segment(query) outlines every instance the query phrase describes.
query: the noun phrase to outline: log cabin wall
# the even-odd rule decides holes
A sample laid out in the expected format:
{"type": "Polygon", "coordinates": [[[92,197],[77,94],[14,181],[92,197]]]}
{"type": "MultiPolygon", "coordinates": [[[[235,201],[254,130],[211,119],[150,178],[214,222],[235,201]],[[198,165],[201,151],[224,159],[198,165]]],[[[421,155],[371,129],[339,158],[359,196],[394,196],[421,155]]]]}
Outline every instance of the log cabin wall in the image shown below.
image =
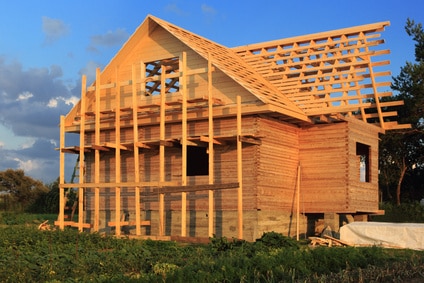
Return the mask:
{"type": "MultiPolygon", "coordinates": [[[[214,150],[215,154],[214,167],[216,183],[237,183],[236,132],[236,120],[232,118],[221,118],[214,121],[214,135],[224,137],[221,145],[215,145],[214,150]]],[[[214,197],[215,208],[216,212],[215,229],[217,236],[237,237],[237,192],[235,188],[216,190],[214,197]]],[[[243,181],[244,185],[243,201],[246,222],[256,223],[256,209],[257,205],[256,190],[256,168],[258,161],[258,145],[245,143],[243,147],[243,181]]],[[[207,237],[208,199],[207,190],[195,192],[189,192],[187,198],[189,219],[188,228],[189,236],[196,237],[207,237]]],[[[140,182],[153,182],[159,181],[159,151],[158,146],[153,146],[140,151],[139,160],[140,182]]],[[[154,235],[158,233],[158,211],[159,207],[158,196],[151,187],[143,187],[142,192],[141,204],[142,216],[151,221],[151,225],[145,229],[145,235],[154,235]]],[[[179,235],[181,222],[181,193],[165,193],[166,213],[166,235],[179,235]]],[[[100,232],[110,233],[114,227],[108,227],[107,223],[115,220],[115,192],[114,187],[105,187],[100,194],[100,232]]],[[[181,178],[181,146],[176,142],[165,148],[165,181],[178,182],[181,178]]],[[[100,183],[114,183],[116,170],[115,165],[115,155],[113,151],[103,153],[100,160],[101,173],[100,183]]],[[[122,182],[135,182],[133,151],[121,151],[121,164],[122,182]]],[[[135,207],[134,188],[121,188],[121,209],[129,213],[130,221],[134,219],[135,207]]],[[[197,137],[207,133],[207,121],[199,120],[188,123],[189,137],[197,137]]],[[[92,223],[94,215],[94,193],[92,189],[86,189],[85,202],[86,222],[92,223]]],[[[140,140],[159,140],[159,130],[157,125],[151,125],[140,128],[140,140]]],[[[257,129],[257,118],[253,116],[243,117],[242,123],[245,127],[243,135],[256,135],[257,129]]],[[[85,155],[86,173],[86,181],[91,183],[94,179],[94,154],[89,152],[85,155]]],[[[166,126],[167,140],[180,139],[181,123],[170,123],[166,126]]],[[[188,185],[200,185],[209,183],[207,174],[197,176],[188,176],[188,185]]],[[[247,239],[253,240],[253,227],[248,227],[245,231],[247,239]]],[[[122,137],[131,136],[131,129],[127,129],[121,132],[122,137]]],[[[197,148],[206,152],[206,143],[199,143],[197,148]]],[[[114,130],[108,130],[102,135],[114,137],[114,130]]],[[[93,139],[88,136],[88,141],[93,139]]]]}
{"type": "Polygon", "coordinates": [[[349,208],[348,197],[348,178],[349,160],[347,152],[349,144],[348,137],[348,127],[347,123],[335,123],[331,124],[322,124],[302,129],[299,138],[301,173],[301,201],[307,213],[340,212],[344,212],[349,208]]]}
{"type": "Polygon", "coordinates": [[[349,143],[348,153],[349,159],[349,170],[348,193],[350,210],[356,213],[378,213],[378,206],[378,150],[379,134],[382,130],[372,125],[368,125],[356,120],[349,120],[349,133],[348,131],[349,143]]]}
{"type": "Polygon", "coordinates": [[[290,124],[271,118],[262,115],[258,119],[258,134],[261,138],[261,144],[258,148],[259,154],[259,158],[256,165],[258,210],[257,215],[258,219],[257,224],[255,238],[259,238],[263,233],[273,231],[278,232],[291,237],[295,236],[297,232],[305,235],[307,227],[307,220],[301,208],[297,206],[297,194],[299,155],[299,133],[301,129],[294,125],[290,124]],[[297,226],[297,214],[299,214],[299,229],[297,226]]]}
{"type": "Polygon", "coordinates": [[[297,171],[299,160],[299,145],[298,136],[299,128],[295,126],[269,118],[262,116],[259,120],[259,131],[258,135],[262,137],[259,149],[259,158],[257,166],[258,192],[258,209],[263,210],[275,210],[288,211],[292,208],[294,199],[293,197],[296,189],[297,171]]]}
{"type": "MultiPolygon", "coordinates": [[[[293,216],[296,212],[295,202],[298,160],[298,127],[271,118],[255,116],[243,117],[244,134],[261,137],[258,144],[243,144],[243,176],[244,190],[243,194],[244,218],[249,224],[245,229],[245,239],[253,240],[260,237],[264,232],[274,231],[293,236],[296,231],[296,223],[293,216]]],[[[237,194],[235,189],[220,190],[215,193],[215,205],[216,215],[215,228],[217,236],[236,237],[237,212],[236,214],[237,194]]],[[[215,146],[215,177],[218,183],[231,183],[237,181],[236,150],[234,140],[228,139],[226,143],[215,146]]],[[[188,193],[188,212],[190,216],[188,226],[189,235],[195,237],[203,237],[207,234],[208,200],[206,191],[188,193]]],[[[141,214],[152,223],[145,231],[145,235],[158,233],[158,196],[148,187],[142,189],[141,214]]],[[[166,209],[166,235],[180,235],[181,199],[179,194],[165,194],[166,209]]],[[[159,179],[159,157],[157,148],[142,150],[140,154],[140,181],[153,182],[159,179]]],[[[105,188],[101,196],[101,232],[111,232],[111,228],[105,224],[115,219],[115,197],[113,188],[105,188]]],[[[166,181],[178,181],[181,176],[181,149],[177,144],[166,148],[166,181]]],[[[103,153],[101,160],[102,176],[101,182],[115,182],[114,153],[103,153]]],[[[133,152],[123,152],[121,170],[125,183],[134,181],[133,152]]],[[[225,118],[214,121],[216,136],[234,136],[235,119],[225,118]]],[[[121,206],[124,211],[128,211],[130,220],[134,218],[134,188],[122,188],[121,206]]],[[[140,128],[140,140],[158,139],[158,127],[154,125],[140,128]]],[[[207,132],[207,123],[203,121],[196,121],[189,124],[190,136],[199,136],[207,132]]],[[[87,190],[86,199],[87,222],[93,222],[93,190],[87,190]]],[[[93,154],[86,154],[86,174],[88,183],[94,178],[92,168],[94,159],[93,154]]],[[[167,125],[168,139],[179,136],[182,125],[176,123],[167,125]]],[[[189,176],[188,185],[207,184],[207,176],[189,176]]],[[[302,232],[306,229],[306,217],[301,217],[302,232]]],[[[121,132],[123,137],[132,133],[128,130],[121,132]]],[[[113,129],[104,136],[114,136],[113,129]]]]}
{"type": "Polygon", "coordinates": [[[300,159],[302,171],[302,197],[307,213],[329,212],[354,214],[364,212],[378,212],[378,135],[381,130],[377,127],[348,118],[346,122],[340,123],[317,125],[303,129],[300,133],[300,159]]]}

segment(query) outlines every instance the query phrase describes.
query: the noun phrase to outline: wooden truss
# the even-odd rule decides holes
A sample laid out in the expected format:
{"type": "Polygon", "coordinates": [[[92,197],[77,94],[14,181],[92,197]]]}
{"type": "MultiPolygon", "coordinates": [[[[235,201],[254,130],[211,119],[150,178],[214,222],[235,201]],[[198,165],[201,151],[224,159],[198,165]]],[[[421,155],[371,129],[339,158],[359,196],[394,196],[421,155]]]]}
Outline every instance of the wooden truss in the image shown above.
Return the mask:
{"type": "Polygon", "coordinates": [[[369,123],[375,121],[377,125],[384,129],[394,129],[408,127],[408,125],[399,125],[395,122],[385,122],[398,114],[393,111],[386,111],[385,108],[393,106],[403,105],[403,101],[381,102],[382,98],[392,96],[391,92],[387,90],[391,84],[389,71],[374,71],[379,67],[389,65],[389,60],[373,61],[376,56],[389,54],[389,50],[374,50],[385,41],[380,38],[380,33],[389,22],[374,24],[291,38],[233,48],[236,53],[258,73],[274,85],[280,91],[271,97],[276,101],[282,96],[286,97],[299,107],[310,118],[322,119],[329,116],[341,115],[354,117],[369,123]]]}
{"type": "Polygon", "coordinates": [[[327,121],[346,116],[357,118],[366,122],[375,124],[385,130],[406,128],[410,125],[399,125],[396,121],[397,112],[389,110],[395,106],[403,105],[403,101],[382,102],[382,98],[392,96],[390,89],[390,71],[377,71],[377,69],[388,65],[390,60],[373,61],[377,56],[389,54],[389,50],[377,50],[378,45],[385,43],[380,34],[390,22],[384,22],[314,34],[238,47],[230,49],[157,18],[149,17],[205,58],[210,54],[213,64],[251,92],[266,104],[276,106],[276,111],[297,119],[307,121],[327,121]]]}

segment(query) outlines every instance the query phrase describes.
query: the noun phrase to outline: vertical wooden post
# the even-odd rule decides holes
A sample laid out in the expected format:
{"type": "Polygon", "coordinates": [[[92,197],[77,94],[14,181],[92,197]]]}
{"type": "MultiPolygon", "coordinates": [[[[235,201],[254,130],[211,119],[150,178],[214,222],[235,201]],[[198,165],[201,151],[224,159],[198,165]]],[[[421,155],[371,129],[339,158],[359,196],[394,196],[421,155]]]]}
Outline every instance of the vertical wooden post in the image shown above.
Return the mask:
{"type": "MultiPolygon", "coordinates": [[[[83,74],[82,79],[81,95],[80,112],[81,117],[80,124],[80,144],[79,155],[80,159],[79,164],[79,184],[84,184],[85,178],[85,159],[84,155],[85,141],[85,131],[86,109],[86,76],[83,74]]],[[[81,233],[83,230],[83,223],[84,217],[83,213],[84,193],[84,189],[81,185],[78,189],[78,229],[81,233]]]]}
{"type": "MultiPolygon", "coordinates": [[[[95,96],[95,144],[98,145],[100,144],[100,84],[100,68],[96,68],[95,96]]],[[[100,188],[95,186],[94,191],[94,223],[93,227],[95,232],[99,232],[100,210],[100,188]]],[[[94,169],[95,167],[94,176],[94,181],[96,184],[100,183],[100,150],[96,147],[94,154],[95,154],[94,159],[94,169]]]]}
{"type": "Polygon", "coordinates": [[[237,97],[237,173],[238,181],[239,185],[237,193],[238,220],[238,238],[243,240],[243,192],[242,171],[242,144],[241,137],[242,127],[241,129],[242,124],[241,105],[241,98],[239,94],[237,97]]]}
{"type": "Polygon", "coordinates": [[[297,189],[296,208],[297,212],[296,219],[296,238],[299,242],[300,226],[300,222],[299,224],[300,218],[300,185],[301,167],[299,162],[297,173],[297,189]]]}
{"type": "Polygon", "coordinates": [[[65,184],[65,154],[62,149],[65,147],[65,118],[62,114],[60,117],[60,141],[59,150],[60,148],[59,155],[60,160],[59,185],[59,214],[58,218],[59,222],[59,227],[62,231],[64,228],[64,218],[65,202],[66,202],[64,193],[64,189],[61,185],[65,184]]]}
{"type": "MultiPolygon", "coordinates": [[[[141,222],[140,215],[140,187],[138,184],[140,181],[139,156],[139,147],[137,146],[138,138],[138,103],[136,85],[136,67],[134,63],[132,66],[132,101],[133,135],[134,171],[134,182],[136,183],[135,190],[135,207],[136,229],[136,234],[137,236],[141,235],[140,220],[141,222]]],[[[143,72],[143,64],[141,64],[141,72],[143,72]]]]}
{"type": "MultiPolygon", "coordinates": [[[[182,186],[187,186],[187,98],[186,79],[186,75],[187,59],[186,52],[183,52],[180,57],[180,70],[182,73],[180,80],[180,92],[182,95],[182,138],[181,142],[182,146],[182,186]]],[[[187,195],[186,197],[187,192],[182,192],[182,197],[181,220],[181,236],[186,237],[186,212],[187,206],[186,201],[187,195]]]]}
{"type": "Polygon", "coordinates": [[[121,208],[121,189],[120,185],[121,179],[121,166],[120,137],[120,133],[121,133],[120,129],[121,125],[120,120],[120,106],[121,108],[120,101],[120,85],[118,71],[117,67],[115,71],[116,73],[115,77],[116,79],[116,84],[115,107],[115,142],[116,146],[115,151],[115,182],[118,184],[115,189],[115,211],[116,209],[115,215],[116,221],[115,219],[116,225],[115,232],[116,236],[120,236],[121,232],[121,224],[120,220],[121,208]]]}
{"type": "MultiPolygon", "coordinates": [[[[160,134],[159,163],[159,179],[160,183],[165,182],[165,143],[164,145],[165,137],[165,110],[166,88],[166,67],[162,65],[161,68],[161,91],[160,96],[161,94],[160,101],[160,134]]],[[[159,235],[162,236],[164,235],[164,222],[165,224],[164,215],[164,194],[160,192],[159,199],[159,216],[160,220],[159,235]]]]}
{"type": "MultiPolygon", "coordinates": [[[[208,144],[208,155],[209,153],[208,166],[209,175],[208,184],[214,184],[214,142],[213,144],[214,136],[213,111],[212,83],[212,68],[211,57],[208,53],[208,74],[207,72],[208,80],[208,137],[209,135],[208,144]]],[[[214,191],[209,189],[208,196],[208,236],[213,238],[214,230],[214,191]]]]}

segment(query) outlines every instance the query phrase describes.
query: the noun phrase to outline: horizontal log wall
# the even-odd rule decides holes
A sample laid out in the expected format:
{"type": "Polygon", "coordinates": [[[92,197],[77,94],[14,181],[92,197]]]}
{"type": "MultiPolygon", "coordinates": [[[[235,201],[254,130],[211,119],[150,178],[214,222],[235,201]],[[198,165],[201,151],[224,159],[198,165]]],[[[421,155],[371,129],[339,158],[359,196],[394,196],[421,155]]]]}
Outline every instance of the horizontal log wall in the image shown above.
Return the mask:
{"type": "Polygon", "coordinates": [[[359,212],[376,212],[378,209],[378,156],[379,128],[355,120],[349,122],[349,158],[350,162],[349,171],[349,201],[351,208],[359,212]],[[359,157],[356,153],[356,143],[360,143],[370,147],[370,151],[369,155],[370,161],[369,168],[365,169],[369,171],[369,180],[366,182],[360,180],[359,174],[360,170],[359,157]]]}
{"type": "Polygon", "coordinates": [[[335,123],[329,124],[316,125],[302,130],[299,137],[301,176],[301,195],[300,199],[301,205],[306,212],[314,213],[333,212],[342,212],[348,210],[349,206],[348,187],[348,169],[350,160],[347,153],[349,144],[347,123],[335,123]]]}
{"type": "MultiPolygon", "coordinates": [[[[215,159],[214,165],[215,177],[215,184],[224,183],[237,183],[236,119],[225,118],[214,120],[214,135],[221,137],[216,140],[223,143],[214,145],[215,159]]],[[[243,182],[244,186],[243,201],[244,210],[256,210],[257,205],[256,190],[256,181],[257,145],[245,143],[243,147],[243,182]]],[[[178,140],[181,136],[181,123],[167,123],[166,128],[166,139],[174,140],[174,146],[166,146],[165,151],[165,181],[181,182],[181,150],[178,140]]],[[[151,148],[140,149],[139,159],[140,167],[140,182],[152,182],[152,186],[159,181],[159,148],[153,144],[151,148]]],[[[214,194],[214,205],[218,221],[238,221],[229,219],[223,219],[219,215],[226,211],[237,212],[237,188],[216,190],[214,194]]],[[[115,153],[113,149],[109,151],[102,151],[100,159],[100,183],[115,183],[115,153]]],[[[100,188],[100,212],[109,218],[101,221],[105,225],[108,221],[112,221],[115,209],[115,190],[113,186],[100,188]]],[[[187,210],[193,215],[198,211],[208,211],[208,191],[187,192],[187,210]]],[[[145,186],[141,188],[141,200],[140,209],[146,213],[156,213],[159,208],[159,195],[154,193],[154,187],[145,186]]],[[[121,182],[135,182],[133,152],[128,150],[121,150],[121,182]]],[[[121,187],[121,210],[133,213],[135,208],[134,187],[121,187]]],[[[166,193],[164,198],[165,202],[165,210],[172,214],[181,210],[181,193],[166,193]]],[[[188,122],[188,137],[196,137],[207,134],[207,121],[200,120],[188,122]]],[[[86,164],[85,177],[87,183],[94,182],[94,152],[87,152],[85,156],[86,164]]],[[[85,196],[85,208],[87,212],[87,222],[91,222],[94,214],[94,189],[87,189],[85,196]]],[[[140,127],[140,140],[159,140],[159,130],[157,126],[140,127]]],[[[242,134],[255,136],[256,127],[256,117],[244,117],[242,123],[245,128],[242,134]]],[[[188,185],[208,184],[208,176],[188,176],[188,185]]],[[[102,141],[113,142],[114,134],[113,130],[102,131],[102,141]]],[[[122,140],[130,139],[133,129],[126,129],[120,132],[122,140]]],[[[171,225],[170,230],[180,229],[180,222],[168,220],[167,225],[171,225]]],[[[244,220],[250,223],[256,223],[245,214],[244,220]]],[[[92,133],[87,133],[87,141],[93,141],[92,133]]],[[[190,225],[196,225],[197,218],[193,218],[190,225]]],[[[108,228],[100,225],[103,230],[108,228]]],[[[173,216],[169,219],[178,219],[173,216]]],[[[197,220],[202,221],[203,217],[197,220]]]]}
{"type": "Polygon", "coordinates": [[[292,211],[295,198],[297,173],[299,148],[298,133],[300,129],[295,126],[279,121],[263,117],[258,120],[258,135],[262,137],[259,149],[259,159],[257,163],[258,201],[258,209],[265,210],[271,210],[292,211]]]}

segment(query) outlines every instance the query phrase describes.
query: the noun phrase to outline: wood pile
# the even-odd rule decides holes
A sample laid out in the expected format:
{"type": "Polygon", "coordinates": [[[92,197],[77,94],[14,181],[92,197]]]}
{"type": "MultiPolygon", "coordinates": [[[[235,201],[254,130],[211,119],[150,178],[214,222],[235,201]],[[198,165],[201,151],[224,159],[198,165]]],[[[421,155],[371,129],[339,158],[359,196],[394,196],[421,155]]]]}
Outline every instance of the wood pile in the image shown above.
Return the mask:
{"type": "Polygon", "coordinates": [[[333,237],[327,235],[323,235],[323,237],[310,237],[307,239],[311,240],[310,244],[312,247],[319,246],[326,246],[330,247],[337,246],[352,246],[352,245],[339,239],[337,239],[333,237]]]}

